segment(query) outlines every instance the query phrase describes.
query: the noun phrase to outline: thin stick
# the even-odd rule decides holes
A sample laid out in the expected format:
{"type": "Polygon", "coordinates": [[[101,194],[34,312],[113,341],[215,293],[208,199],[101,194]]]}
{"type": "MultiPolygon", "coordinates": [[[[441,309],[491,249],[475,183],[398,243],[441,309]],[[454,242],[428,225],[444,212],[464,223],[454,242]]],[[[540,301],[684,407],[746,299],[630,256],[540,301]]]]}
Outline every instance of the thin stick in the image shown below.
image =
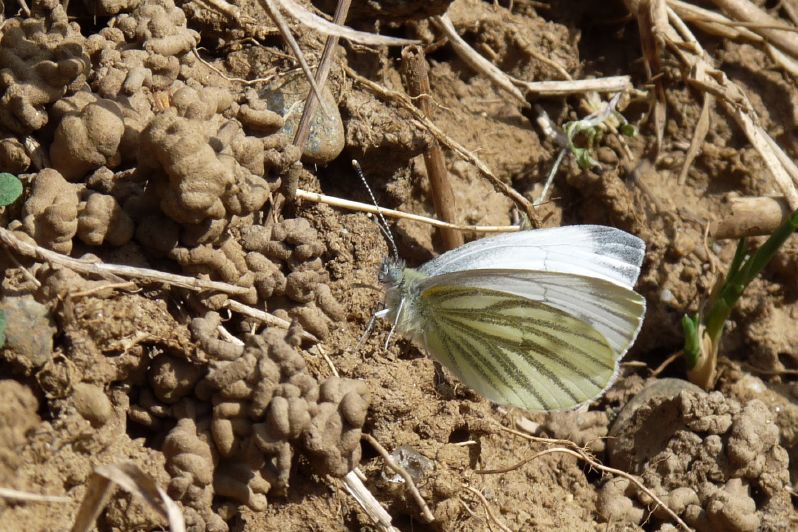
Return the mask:
{"type": "Polygon", "coordinates": [[[109,283],[96,286],[89,289],[69,293],[68,296],[73,299],[89,296],[105,290],[126,289],[134,290],[139,287],[132,281],[124,281],[126,282],[113,283],[109,283]]]}
{"type": "MultiPolygon", "coordinates": [[[[192,51],[196,57],[202,64],[226,80],[232,82],[240,83],[246,86],[254,85],[260,83],[265,83],[274,79],[275,75],[256,78],[251,80],[229,76],[214,66],[200,55],[198,50],[195,46],[192,51]]],[[[269,72],[275,72],[277,68],[269,69],[269,72]]]]}
{"type": "Polygon", "coordinates": [[[82,260],[73,258],[24,241],[5,228],[0,228],[0,241],[18,254],[50,263],[64,266],[79,273],[98,275],[115,275],[121,277],[139,279],[150,282],[159,283],[180,287],[195,291],[213,291],[235,295],[241,295],[249,292],[249,288],[237,286],[226,283],[201,279],[168,273],[150,269],[82,260]]]}
{"type": "MultiPolygon", "coordinates": [[[[434,205],[437,214],[444,222],[455,223],[457,213],[454,194],[445,162],[443,151],[437,141],[433,140],[428,150],[423,154],[434,205]]],[[[432,109],[430,103],[431,87],[428,74],[429,68],[423,50],[420,46],[412,46],[404,49],[402,53],[404,79],[411,97],[427,118],[432,120],[432,109]]],[[[450,228],[439,228],[438,232],[443,242],[444,247],[449,250],[462,246],[464,242],[462,233],[450,228]]]]}
{"type": "MultiPolygon", "coordinates": [[[[304,106],[303,111],[293,142],[293,144],[302,150],[310,134],[310,126],[320,102],[314,93],[309,93],[304,106]]],[[[338,43],[339,39],[338,35],[329,35],[326,40],[324,49],[315,76],[315,81],[322,91],[326,83],[332,65],[333,53],[338,43]]],[[[340,25],[345,22],[351,4],[351,0],[339,0],[334,16],[334,23],[340,25]]]]}
{"type": "Polygon", "coordinates": [[[428,120],[406,95],[386,88],[360,75],[346,65],[345,72],[355,81],[379,96],[396,103],[412,114],[420,127],[427,129],[439,142],[475,166],[483,175],[489,179],[496,189],[512,199],[527,215],[534,227],[540,227],[533,205],[524,196],[507,184],[502,181],[489,169],[485,163],[464,147],[452,139],[438,128],[435,124],[428,120]]]}
{"type": "MultiPolygon", "coordinates": [[[[223,304],[228,308],[233,311],[243,315],[260,321],[266,325],[286,329],[290,327],[291,323],[278,317],[261,310],[248,306],[235,300],[229,299],[223,304]]],[[[304,339],[313,342],[318,343],[319,339],[312,334],[303,330],[300,336],[304,339]]]]}
{"type": "Polygon", "coordinates": [[[295,56],[301,67],[313,91],[317,97],[321,102],[321,91],[306,61],[304,54],[293,36],[287,23],[280,12],[279,8],[274,4],[274,0],[259,0],[261,5],[278,28],[282,36],[295,56]]]}
{"type": "Polygon", "coordinates": [[[4,488],[0,487],[0,498],[8,500],[27,502],[60,503],[72,502],[71,498],[63,496],[44,495],[22,491],[10,488],[4,488]]]}
{"type": "Polygon", "coordinates": [[[476,495],[485,508],[487,513],[489,517],[499,528],[503,532],[512,532],[507,526],[503,524],[493,512],[488,502],[482,493],[478,490],[472,487],[468,486],[464,486],[466,490],[476,495]]]}
{"type": "Polygon", "coordinates": [[[484,74],[498,87],[512,96],[524,107],[529,107],[529,103],[523,93],[514,85],[507,75],[489,61],[483,57],[470,47],[467,42],[460,37],[447,14],[431,17],[436,27],[444,33],[458,56],[476,71],[484,74]]]}
{"type": "Polygon", "coordinates": [[[512,81],[517,85],[522,86],[526,91],[532,95],[540,97],[550,97],[567,96],[575,94],[583,94],[588,92],[611,93],[615,93],[625,91],[632,88],[631,78],[628,76],[613,76],[600,78],[573,80],[551,81],[527,81],[509,76],[512,81]]]}
{"type": "Polygon", "coordinates": [[[783,196],[762,196],[760,197],[737,197],[729,198],[720,219],[711,223],[709,231],[714,239],[738,239],[744,237],[770,235],[783,223],[792,212],[783,196]]]}
{"type": "Polygon", "coordinates": [[[410,474],[401,466],[395,462],[387,451],[374,437],[369,434],[363,433],[361,436],[363,440],[367,441],[382,457],[389,469],[398,474],[403,478],[406,487],[415,499],[422,512],[422,514],[426,522],[431,522],[435,521],[434,516],[424,500],[421,496],[410,474]]]}
{"type": "Polygon", "coordinates": [[[683,356],[684,354],[682,350],[679,350],[668,357],[655,369],[651,373],[651,377],[656,377],[661,373],[674,362],[683,356]]]}
{"type": "Polygon", "coordinates": [[[743,22],[750,22],[758,25],[749,29],[765,38],[773,44],[794,57],[798,58],[798,40],[793,33],[778,29],[771,29],[764,26],[780,26],[784,24],[747,0],[711,0],[715,5],[732,17],[743,22]]]}
{"type": "Polygon", "coordinates": [[[383,215],[394,218],[398,218],[428,224],[437,227],[443,227],[461,231],[471,231],[481,233],[495,233],[516,232],[521,230],[520,226],[513,225],[505,226],[484,226],[452,224],[431,218],[372,205],[307,191],[300,189],[296,189],[296,198],[303,200],[330,205],[356,211],[383,215]]]}
{"type": "Polygon", "coordinates": [[[390,532],[398,532],[398,529],[392,526],[392,518],[368,489],[359,476],[363,474],[356,468],[348,473],[344,478],[344,483],[347,490],[350,494],[378,527],[382,530],[390,532]]]}

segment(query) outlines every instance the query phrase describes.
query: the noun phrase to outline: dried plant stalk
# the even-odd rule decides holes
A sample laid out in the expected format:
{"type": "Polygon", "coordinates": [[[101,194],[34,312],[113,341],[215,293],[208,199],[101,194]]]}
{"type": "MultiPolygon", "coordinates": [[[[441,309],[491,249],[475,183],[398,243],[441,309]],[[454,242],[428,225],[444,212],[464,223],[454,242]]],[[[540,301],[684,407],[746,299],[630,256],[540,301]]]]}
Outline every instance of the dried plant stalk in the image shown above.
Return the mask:
{"type": "MultiPolygon", "coordinates": [[[[456,208],[455,199],[445,162],[443,151],[437,141],[433,139],[430,148],[423,154],[431,190],[434,207],[439,218],[450,223],[456,223],[456,208]]],[[[402,55],[404,80],[410,94],[416,104],[428,119],[432,120],[432,109],[429,101],[431,90],[428,72],[429,68],[421,46],[412,46],[404,49],[402,55]]],[[[438,231],[445,248],[449,250],[462,246],[464,242],[461,232],[449,228],[439,227],[438,231]]]]}

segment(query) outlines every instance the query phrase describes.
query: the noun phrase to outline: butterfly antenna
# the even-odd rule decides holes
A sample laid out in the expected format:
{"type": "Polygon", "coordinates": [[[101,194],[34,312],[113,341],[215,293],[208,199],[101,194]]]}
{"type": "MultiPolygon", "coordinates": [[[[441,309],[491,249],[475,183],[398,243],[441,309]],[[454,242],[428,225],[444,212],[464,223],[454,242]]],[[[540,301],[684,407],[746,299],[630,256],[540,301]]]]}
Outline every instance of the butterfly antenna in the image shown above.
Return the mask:
{"type": "Polygon", "coordinates": [[[397,247],[386,220],[383,215],[380,207],[373,193],[357,160],[352,160],[352,165],[367,190],[371,200],[377,209],[377,214],[380,221],[378,225],[381,231],[389,242],[393,253],[394,259],[398,260],[399,258],[398,248],[397,247]]]}

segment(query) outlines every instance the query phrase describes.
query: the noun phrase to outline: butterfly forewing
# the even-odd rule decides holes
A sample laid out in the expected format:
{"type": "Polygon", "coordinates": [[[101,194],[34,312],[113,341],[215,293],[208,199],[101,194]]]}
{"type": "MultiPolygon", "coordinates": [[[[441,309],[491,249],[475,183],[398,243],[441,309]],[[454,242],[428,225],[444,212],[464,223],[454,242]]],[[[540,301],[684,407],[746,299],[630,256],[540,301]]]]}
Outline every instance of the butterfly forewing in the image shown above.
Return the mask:
{"type": "Polygon", "coordinates": [[[511,293],[485,288],[438,282],[421,292],[418,303],[423,321],[423,338],[427,351],[466,384],[497,403],[533,410],[557,410],[573,408],[598,396],[613,381],[619,356],[600,332],[589,323],[545,303],[511,293]]]}

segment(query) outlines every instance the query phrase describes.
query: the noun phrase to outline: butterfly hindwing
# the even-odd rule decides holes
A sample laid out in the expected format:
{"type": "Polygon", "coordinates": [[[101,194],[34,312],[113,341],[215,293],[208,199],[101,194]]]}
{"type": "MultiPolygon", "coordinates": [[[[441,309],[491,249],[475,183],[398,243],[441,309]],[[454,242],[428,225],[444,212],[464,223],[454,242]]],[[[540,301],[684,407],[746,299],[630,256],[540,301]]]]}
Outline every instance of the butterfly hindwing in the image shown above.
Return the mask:
{"type": "Polygon", "coordinates": [[[445,274],[420,293],[418,304],[423,317],[423,338],[426,348],[433,357],[446,366],[466,384],[497,403],[533,410],[559,410],[572,408],[595,398],[610,385],[617,371],[619,356],[600,332],[588,322],[543,302],[518,295],[489,288],[446,283],[445,274]]]}

